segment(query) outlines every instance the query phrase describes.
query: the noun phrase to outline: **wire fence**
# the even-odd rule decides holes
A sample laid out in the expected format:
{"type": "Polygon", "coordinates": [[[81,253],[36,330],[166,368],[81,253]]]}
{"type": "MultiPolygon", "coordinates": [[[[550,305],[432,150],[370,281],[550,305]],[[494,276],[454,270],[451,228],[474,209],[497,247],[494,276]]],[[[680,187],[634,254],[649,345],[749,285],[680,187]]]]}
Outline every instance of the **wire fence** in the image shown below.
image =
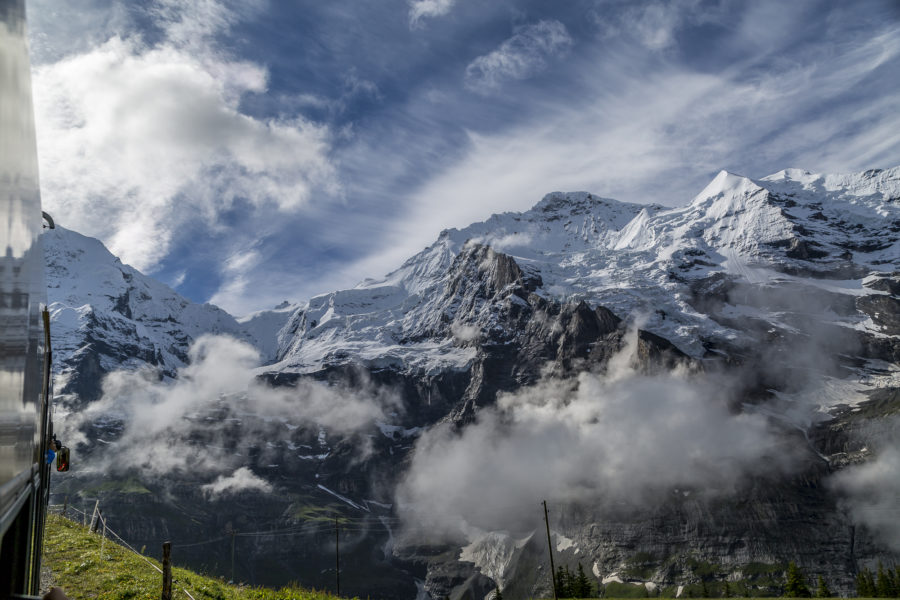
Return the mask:
{"type": "MultiPolygon", "coordinates": [[[[377,529],[387,529],[391,534],[391,525],[401,525],[401,519],[396,517],[368,515],[363,517],[339,517],[335,519],[321,518],[306,520],[303,524],[278,527],[265,530],[242,532],[234,531],[225,535],[186,543],[171,544],[171,548],[188,548],[211,544],[237,538],[269,538],[332,533],[336,530],[347,533],[367,533],[377,529]]],[[[98,520],[98,528],[102,524],[100,559],[102,561],[105,540],[108,534],[122,546],[134,554],[161,575],[164,571],[150,559],[137,550],[109,526],[97,503],[93,512],[89,513],[67,503],[48,506],[48,511],[55,512],[70,520],[77,522],[80,514],[82,525],[94,525],[95,515],[98,520]],[[71,518],[69,513],[74,513],[77,518],[71,518]]],[[[183,586],[190,583],[173,579],[191,600],[195,599],[183,586]]],[[[268,521],[273,524],[280,521],[268,521]]]]}
{"type": "MultiPolygon", "coordinates": [[[[274,537],[304,535],[329,532],[333,532],[335,528],[335,520],[324,519],[306,520],[303,525],[299,525],[246,532],[235,532],[234,537],[274,537]]],[[[390,529],[390,525],[399,525],[403,522],[400,518],[379,516],[359,518],[341,517],[337,519],[337,526],[341,532],[360,533],[370,532],[374,529],[390,529]]],[[[229,534],[187,543],[172,544],[172,548],[187,548],[214,543],[230,539],[233,535],[229,534]]],[[[89,518],[91,515],[72,506],[68,506],[68,510],[89,518]]],[[[48,509],[61,509],[64,505],[50,505],[48,509]]]]}
{"type": "MultiPolygon", "coordinates": [[[[103,527],[100,552],[100,562],[104,560],[103,555],[104,545],[107,533],[114,537],[122,546],[131,552],[160,574],[163,574],[163,570],[155,564],[148,558],[136,550],[125,540],[108,525],[105,518],[99,510],[94,510],[96,515],[103,527]]],[[[88,516],[86,512],[75,507],[64,505],[49,505],[48,510],[59,508],[59,514],[65,518],[69,518],[67,513],[71,511],[82,516],[82,525],[88,516]]],[[[173,579],[173,583],[178,583],[183,593],[191,600],[195,600],[192,594],[185,589],[184,585],[189,583],[173,579]]],[[[93,522],[93,513],[90,518],[93,522]]]]}

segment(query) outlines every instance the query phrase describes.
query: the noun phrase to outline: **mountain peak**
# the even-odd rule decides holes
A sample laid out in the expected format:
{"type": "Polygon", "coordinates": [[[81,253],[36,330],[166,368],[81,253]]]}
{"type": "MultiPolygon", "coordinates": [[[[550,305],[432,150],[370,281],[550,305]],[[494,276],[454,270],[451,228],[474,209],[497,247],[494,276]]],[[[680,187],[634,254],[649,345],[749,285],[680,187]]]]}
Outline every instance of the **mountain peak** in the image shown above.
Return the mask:
{"type": "Polygon", "coordinates": [[[537,204],[536,203],[530,211],[553,212],[565,211],[570,213],[573,208],[588,208],[602,203],[620,204],[616,200],[600,198],[588,192],[583,191],[569,192],[564,192],[556,191],[546,194],[537,204]]]}
{"type": "Polygon", "coordinates": [[[763,178],[764,181],[769,181],[773,182],[780,181],[791,181],[808,182],[816,179],[821,176],[817,174],[814,174],[807,170],[796,168],[786,168],[763,178]]]}
{"type": "Polygon", "coordinates": [[[762,189],[762,188],[750,179],[744,176],[732,173],[722,169],[711,182],[693,199],[692,204],[699,204],[711,199],[726,197],[732,197],[748,195],[762,189]]]}

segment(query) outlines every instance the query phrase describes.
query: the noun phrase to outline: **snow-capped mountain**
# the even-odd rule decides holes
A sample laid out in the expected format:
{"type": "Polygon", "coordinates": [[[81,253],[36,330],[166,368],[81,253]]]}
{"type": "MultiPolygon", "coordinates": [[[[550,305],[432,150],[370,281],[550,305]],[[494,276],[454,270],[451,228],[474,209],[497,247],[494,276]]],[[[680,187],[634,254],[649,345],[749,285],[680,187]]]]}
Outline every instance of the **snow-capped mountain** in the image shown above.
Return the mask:
{"type": "Polygon", "coordinates": [[[70,361],[90,342],[101,372],[150,364],[169,374],[185,362],[188,343],[203,333],[227,333],[252,342],[260,351],[269,372],[314,372],[328,365],[351,362],[426,372],[472,365],[475,341],[490,335],[496,315],[465,312],[444,293],[453,275],[451,266],[465,248],[478,244],[511,258],[536,295],[549,300],[603,306],[622,318],[639,318],[643,328],[666,338],[691,357],[703,357],[711,346],[751,341],[736,323],[740,317],[792,328],[792,310],[726,297],[742,284],[773,288],[793,288],[795,293],[832,299],[830,323],[874,337],[896,334],[896,317],[892,318],[891,273],[900,269],[900,168],[847,175],[821,175],[790,169],[756,181],[723,171],[686,206],[674,208],[624,203],[583,192],[549,194],[528,212],[498,214],[483,222],[442,232],[437,241],[383,279],[364,281],[355,288],[317,296],[299,307],[287,304],[237,320],[211,304],[198,305],[114,258],[99,241],[59,228],[44,235],[56,351],[70,361]],[[724,301],[712,307],[709,298],[725,293],[724,301]]]}
{"type": "Polygon", "coordinates": [[[459,344],[461,330],[470,338],[487,335],[495,325],[488,314],[472,321],[444,296],[454,260],[468,244],[481,244],[510,257],[525,276],[535,282],[534,293],[549,300],[603,305],[619,316],[639,318],[644,328],[666,338],[692,357],[703,357],[712,345],[750,342],[735,320],[740,316],[794,328],[790,307],[727,298],[710,313],[709,295],[721,295],[741,285],[792,289],[792,294],[831,298],[829,323],[874,337],[898,333],[886,309],[891,274],[900,267],[900,168],[849,175],[818,175],[790,169],[756,181],[723,171],[686,206],[668,209],[657,205],[637,205],[599,198],[588,193],[552,193],[525,213],[504,213],[461,230],[445,230],[436,242],[382,280],[367,280],[355,288],[318,296],[297,310],[279,336],[278,371],[311,372],[336,361],[354,361],[374,366],[389,363],[409,369],[464,368],[473,358],[471,347],[459,344]]]}
{"type": "Polygon", "coordinates": [[[189,344],[203,334],[228,334],[256,345],[264,358],[269,356],[275,333],[287,319],[283,308],[279,311],[262,311],[242,323],[215,305],[192,303],[167,286],[123,263],[109,252],[100,241],[57,226],[43,235],[52,337],[55,353],[56,393],[88,402],[98,396],[103,374],[118,369],[153,368],[169,378],[187,362],[189,344]]]}
{"type": "MultiPolygon", "coordinates": [[[[790,479],[777,474],[745,483],[738,502],[708,502],[681,489],[653,514],[623,509],[616,519],[585,505],[551,523],[560,559],[573,567],[583,559],[600,581],[678,588],[714,577],[748,586],[744,591],[772,590],[774,574],[787,559],[834,573],[833,589],[849,592],[855,568],[892,555],[854,523],[823,481],[833,472],[871,457],[871,432],[889,430],[900,408],[900,168],[844,175],[820,175],[791,169],[755,180],[722,171],[694,198],[679,208],[624,203],[583,192],[549,194],[527,212],[498,214],[463,229],[451,229],[386,277],[237,320],[214,306],[196,304],[120,262],[97,241],[60,229],[44,234],[55,351],[63,366],[56,390],[85,402],[95,399],[104,372],[153,366],[169,377],[186,362],[189,343],[204,333],[225,333],[254,343],[266,363],[254,373],[276,386],[291,386],[304,377],[360,388],[382,386],[398,399],[398,409],[364,433],[371,447],[361,460],[353,444],[319,428],[316,439],[298,439],[294,423],[246,451],[246,467],[279,487],[277,493],[202,508],[194,473],[156,497],[144,496],[139,519],[130,496],[104,498],[111,515],[127,520],[126,536],[141,544],[168,526],[154,514],[168,514],[179,496],[196,505],[186,521],[205,535],[229,519],[243,519],[248,531],[260,530],[253,511],[287,528],[322,510],[351,517],[358,532],[348,546],[368,572],[377,574],[383,597],[409,597],[413,590],[455,600],[484,597],[500,581],[510,599],[547,595],[550,589],[532,575],[545,565],[546,542],[538,535],[491,532],[456,546],[428,547],[395,535],[393,487],[411,461],[416,437],[440,422],[465,430],[500,394],[521,391],[549,373],[562,379],[602,369],[634,338],[633,362],[642,373],[684,366],[690,371],[739,370],[736,409],[763,414],[778,425],[780,451],[799,452],[800,474],[790,479]]],[[[299,552],[308,568],[300,574],[315,584],[331,563],[314,532],[291,547],[256,545],[252,557],[267,564],[266,573],[295,573],[299,552]]],[[[219,560],[202,547],[192,559],[203,565],[219,560]]],[[[120,432],[108,429],[100,442],[114,444],[120,432]]],[[[230,436],[244,426],[236,418],[228,423],[230,436]]]]}

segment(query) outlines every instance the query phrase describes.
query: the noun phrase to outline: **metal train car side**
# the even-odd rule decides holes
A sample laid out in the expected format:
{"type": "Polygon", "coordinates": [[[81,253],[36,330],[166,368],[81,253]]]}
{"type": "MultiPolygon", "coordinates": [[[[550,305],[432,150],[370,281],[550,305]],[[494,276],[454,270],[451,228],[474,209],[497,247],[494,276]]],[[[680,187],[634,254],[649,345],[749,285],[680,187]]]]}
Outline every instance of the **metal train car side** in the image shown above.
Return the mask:
{"type": "Polygon", "coordinates": [[[39,585],[41,540],[49,488],[50,467],[44,458],[50,433],[49,408],[49,337],[41,239],[42,219],[25,18],[24,0],[0,0],[0,599],[36,593],[39,585]]]}

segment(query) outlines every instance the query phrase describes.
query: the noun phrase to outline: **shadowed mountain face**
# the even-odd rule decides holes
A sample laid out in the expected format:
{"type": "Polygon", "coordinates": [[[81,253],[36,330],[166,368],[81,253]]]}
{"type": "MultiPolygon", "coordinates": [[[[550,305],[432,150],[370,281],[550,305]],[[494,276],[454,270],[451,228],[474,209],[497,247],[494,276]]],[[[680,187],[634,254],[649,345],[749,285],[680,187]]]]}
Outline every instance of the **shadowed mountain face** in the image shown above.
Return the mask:
{"type": "Polygon", "coordinates": [[[238,531],[236,578],[259,584],[299,583],[327,589],[334,580],[334,518],[342,531],[342,593],[390,598],[482,598],[499,584],[508,599],[549,594],[549,564],[539,501],[548,499],[556,562],[575,570],[579,562],[594,582],[673,595],[694,589],[777,592],[788,560],[827,578],[833,591],[850,592],[857,568],[900,559],[900,534],[879,516],[890,513],[894,483],[871,483],[895,475],[900,351],[900,168],[847,175],[816,175],[791,169],[757,181],[722,172],[687,206],[671,209],[622,203],[582,193],[552,193],[525,213],[504,213],[461,230],[450,230],[387,277],[238,321],[215,307],[196,305],[110,256],[99,242],[62,229],[45,234],[56,353],[57,428],[75,443],[81,469],[56,480],[56,494],[99,499],[114,530],[152,552],[165,537],[176,543],[176,559],[229,576],[231,531],[238,531]]]}

